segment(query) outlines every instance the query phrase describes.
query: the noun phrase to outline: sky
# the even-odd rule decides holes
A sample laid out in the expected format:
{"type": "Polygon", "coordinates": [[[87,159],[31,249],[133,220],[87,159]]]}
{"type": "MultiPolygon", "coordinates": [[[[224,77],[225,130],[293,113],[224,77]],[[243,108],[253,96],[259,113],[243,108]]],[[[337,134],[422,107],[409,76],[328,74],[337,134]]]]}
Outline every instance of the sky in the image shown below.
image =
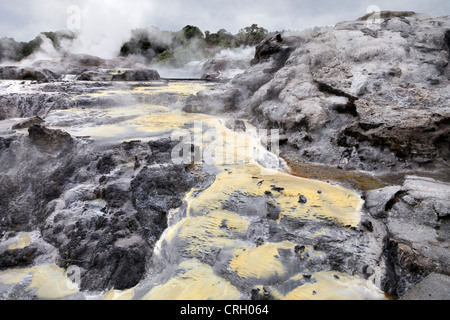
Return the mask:
{"type": "Polygon", "coordinates": [[[404,10],[424,13],[434,16],[450,15],[450,0],[374,0],[366,1],[344,0],[316,0],[312,1],[296,0],[180,0],[16,0],[0,0],[0,38],[5,36],[28,42],[42,31],[54,31],[74,28],[85,32],[110,35],[116,33],[120,35],[134,28],[156,26],[162,30],[177,31],[189,24],[198,26],[201,30],[215,32],[223,28],[234,34],[240,29],[255,23],[271,31],[293,30],[319,26],[331,26],[341,21],[354,20],[367,13],[367,8],[374,5],[383,10],[404,10]]]}

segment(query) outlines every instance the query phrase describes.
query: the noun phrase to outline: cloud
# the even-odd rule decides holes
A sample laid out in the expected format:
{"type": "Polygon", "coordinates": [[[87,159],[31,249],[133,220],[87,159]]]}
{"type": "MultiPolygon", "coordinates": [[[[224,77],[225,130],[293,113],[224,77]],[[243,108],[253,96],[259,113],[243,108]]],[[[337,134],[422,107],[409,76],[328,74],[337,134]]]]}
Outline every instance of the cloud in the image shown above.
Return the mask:
{"type": "Polygon", "coordinates": [[[450,0],[431,0],[427,1],[417,0],[370,0],[366,1],[346,0],[335,1],[331,0],[279,0],[275,2],[271,0],[194,0],[187,1],[177,0],[42,0],[1,0],[0,5],[0,37],[7,36],[23,41],[33,39],[40,31],[53,31],[66,29],[68,17],[67,8],[73,4],[80,7],[82,14],[82,30],[94,42],[103,36],[110,37],[115,35],[119,38],[123,37],[131,28],[151,26],[156,26],[163,30],[176,31],[188,24],[196,25],[204,31],[208,30],[215,32],[223,27],[234,34],[242,28],[254,23],[273,31],[287,29],[299,29],[316,26],[331,25],[344,20],[353,20],[365,14],[368,6],[377,5],[383,10],[409,10],[439,16],[450,14],[450,0]]]}

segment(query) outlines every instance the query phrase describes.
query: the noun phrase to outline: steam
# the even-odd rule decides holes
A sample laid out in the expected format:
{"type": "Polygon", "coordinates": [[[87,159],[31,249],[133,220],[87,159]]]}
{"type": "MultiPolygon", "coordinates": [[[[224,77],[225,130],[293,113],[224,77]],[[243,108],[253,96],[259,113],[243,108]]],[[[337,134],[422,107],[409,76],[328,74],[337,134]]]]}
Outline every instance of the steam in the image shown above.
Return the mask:
{"type": "Polygon", "coordinates": [[[174,66],[163,63],[154,63],[150,66],[157,71],[164,78],[201,78],[204,73],[204,65],[210,60],[226,60],[230,62],[231,67],[223,72],[221,76],[223,78],[228,79],[232,78],[238,74],[244,72],[246,68],[242,68],[242,62],[244,61],[248,62],[248,66],[255,53],[255,47],[246,46],[244,47],[222,49],[215,53],[209,55],[198,48],[196,49],[195,44],[190,46],[186,53],[184,51],[185,61],[180,65],[174,66]],[[196,52],[195,56],[189,54],[189,52],[196,52]],[[236,61],[236,67],[232,66],[236,61]]]}
{"type": "Polygon", "coordinates": [[[142,25],[144,21],[144,12],[148,11],[149,2],[141,1],[132,1],[128,2],[117,0],[88,0],[81,6],[81,29],[78,35],[69,48],[66,48],[68,52],[88,54],[100,57],[106,59],[110,59],[118,56],[121,45],[131,37],[131,30],[142,25]]]}

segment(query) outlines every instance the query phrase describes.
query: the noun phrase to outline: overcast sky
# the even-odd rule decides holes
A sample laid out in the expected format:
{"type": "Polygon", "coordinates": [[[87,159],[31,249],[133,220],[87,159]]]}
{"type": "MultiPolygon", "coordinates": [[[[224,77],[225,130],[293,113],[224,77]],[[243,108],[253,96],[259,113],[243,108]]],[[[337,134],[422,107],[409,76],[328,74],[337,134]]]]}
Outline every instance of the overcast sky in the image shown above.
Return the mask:
{"type": "Polygon", "coordinates": [[[26,41],[31,40],[42,31],[56,31],[78,26],[84,32],[101,34],[122,33],[138,27],[156,26],[163,30],[177,31],[189,24],[198,26],[201,30],[215,32],[223,28],[235,34],[242,28],[255,23],[271,31],[278,31],[290,29],[301,29],[317,26],[333,25],[339,21],[353,20],[365,14],[369,5],[376,5],[382,10],[405,10],[426,13],[432,16],[450,15],[450,0],[375,0],[365,1],[343,0],[316,0],[312,1],[296,0],[163,0],[130,0],[126,1],[116,0],[0,0],[0,37],[13,37],[17,40],[26,41]],[[77,12],[81,13],[77,20],[77,12]]]}

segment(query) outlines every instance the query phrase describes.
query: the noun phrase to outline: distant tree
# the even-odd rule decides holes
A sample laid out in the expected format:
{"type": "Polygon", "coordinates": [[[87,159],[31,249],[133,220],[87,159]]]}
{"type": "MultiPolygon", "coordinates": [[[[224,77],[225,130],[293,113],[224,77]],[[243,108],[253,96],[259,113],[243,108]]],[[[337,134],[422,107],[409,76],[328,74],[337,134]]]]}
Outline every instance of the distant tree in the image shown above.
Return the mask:
{"type": "Polygon", "coordinates": [[[145,29],[137,29],[133,30],[131,39],[123,44],[120,49],[120,56],[126,57],[130,55],[141,55],[149,62],[157,55],[163,52],[169,48],[157,41],[153,41],[149,32],[145,29]]]}
{"type": "Polygon", "coordinates": [[[204,36],[203,32],[197,27],[196,26],[186,25],[182,30],[182,32],[184,36],[187,40],[190,40],[194,38],[203,38],[204,36]]]}
{"type": "Polygon", "coordinates": [[[217,33],[211,33],[208,31],[205,32],[205,38],[206,44],[210,47],[218,46],[222,47],[231,48],[236,46],[236,41],[233,35],[224,29],[220,29],[217,33]]]}
{"type": "Polygon", "coordinates": [[[41,37],[37,36],[36,38],[28,42],[20,42],[19,45],[19,49],[17,53],[16,60],[19,61],[25,58],[38,51],[43,41],[41,37]]]}
{"type": "Polygon", "coordinates": [[[236,37],[239,45],[248,45],[253,46],[258,44],[268,36],[268,30],[258,26],[257,24],[252,24],[251,26],[241,29],[236,37]]]}

